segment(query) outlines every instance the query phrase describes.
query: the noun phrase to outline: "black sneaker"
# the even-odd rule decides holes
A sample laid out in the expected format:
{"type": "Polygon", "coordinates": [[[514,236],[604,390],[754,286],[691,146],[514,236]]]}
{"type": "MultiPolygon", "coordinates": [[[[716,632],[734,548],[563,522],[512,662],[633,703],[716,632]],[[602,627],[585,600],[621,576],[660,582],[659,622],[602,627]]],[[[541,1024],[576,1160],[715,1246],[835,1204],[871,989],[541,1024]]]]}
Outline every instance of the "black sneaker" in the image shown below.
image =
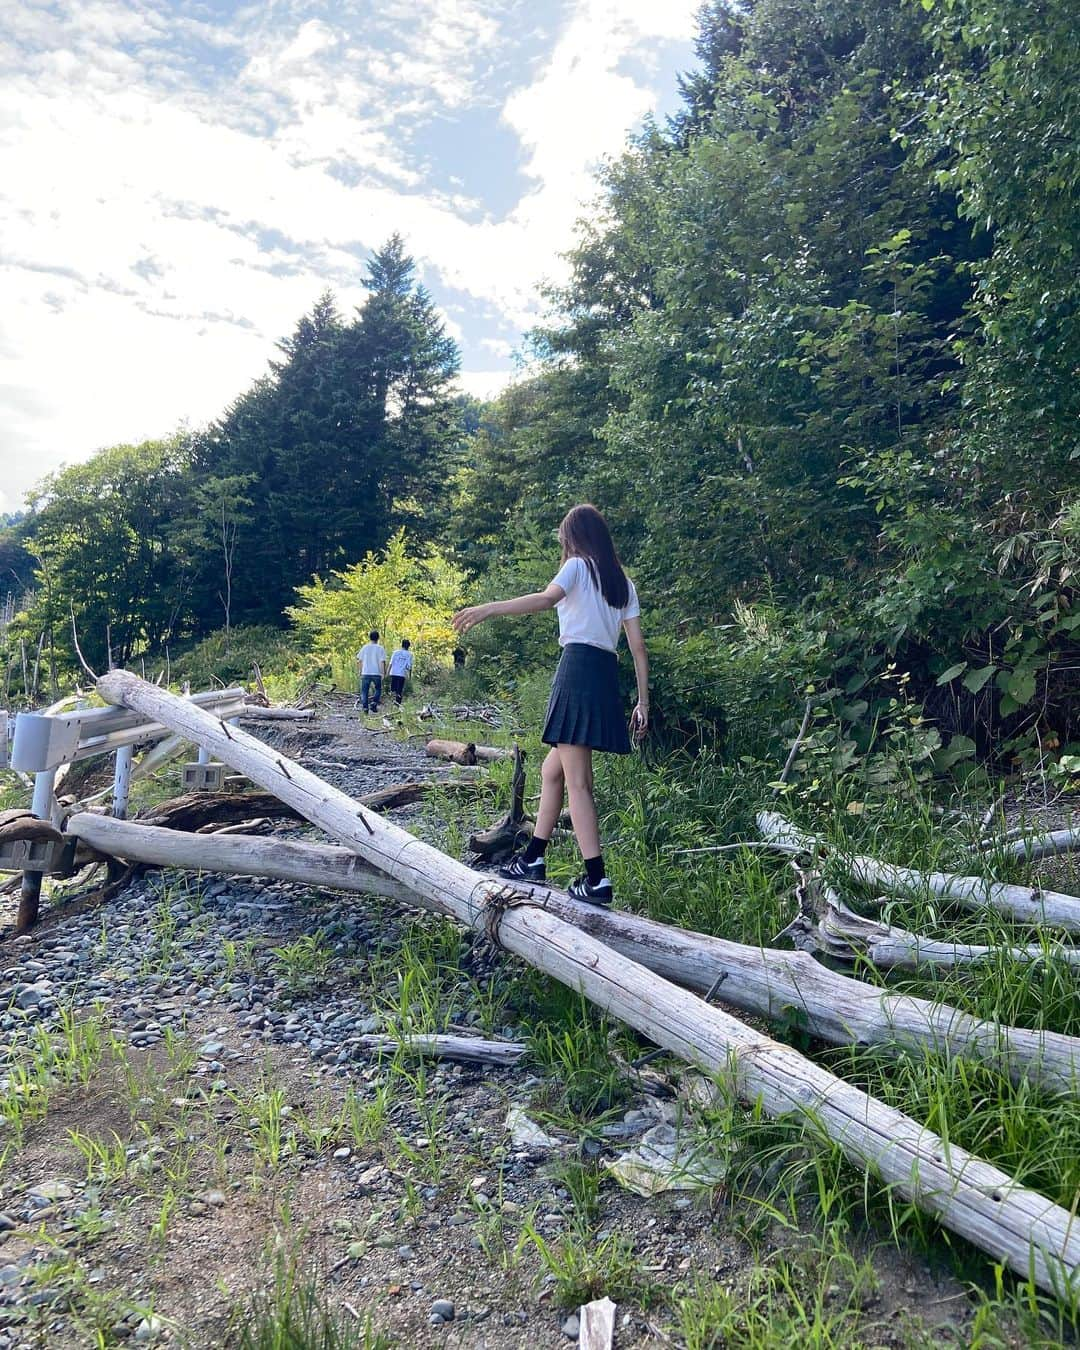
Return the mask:
{"type": "Polygon", "coordinates": [[[573,882],[567,890],[570,897],[583,902],[603,907],[609,907],[613,901],[613,890],[611,882],[605,877],[595,886],[589,883],[587,876],[582,876],[573,882]]]}
{"type": "Polygon", "coordinates": [[[499,869],[499,876],[514,880],[521,880],[532,883],[544,883],[546,879],[546,865],[543,857],[527,863],[522,852],[513,857],[505,866],[499,869]]]}

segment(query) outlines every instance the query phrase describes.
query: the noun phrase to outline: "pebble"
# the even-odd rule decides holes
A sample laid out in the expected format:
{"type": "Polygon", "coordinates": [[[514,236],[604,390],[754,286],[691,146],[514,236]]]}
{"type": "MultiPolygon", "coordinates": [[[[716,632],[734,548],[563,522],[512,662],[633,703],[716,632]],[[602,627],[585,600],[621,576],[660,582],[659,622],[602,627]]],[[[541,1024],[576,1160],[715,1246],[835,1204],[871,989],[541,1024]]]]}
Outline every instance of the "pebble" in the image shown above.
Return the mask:
{"type": "Polygon", "coordinates": [[[135,1330],[135,1340],[144,1343],[150,1342],[158,1338],[164,1330],[164,1323],[162,1319],[155,1316],[141,1318],[135,1330]]]}
{"type": "Polygon", "coordinates": [[[16,1222],[9,1216],[5,1213],[0,1212],[0,1233],[7,1232],[14,1230],[17,1226],[16,1222]]]}
{"type": "Polygon", "coordinates": [[[42,1201],[49,1203],[54,1201],[71,1199],[74,1193],[71,1186],[62,1180],[46,1180],[30,1188],[27,1195],[34,1201],[42,1201]]]}
{"type": "Polygon", "coordinates": [[[569,1339],[575,1340],[578,1339],[580,1330],[580,1322],[578,1314],[572,1314],[565,1319],[561,1326],[562,1334],[569,1339]]]}
{"type": "Polygon", "coordinates": [[[437,1317],[442,1322],[452,1321],[455,1314],[455,1308],[453,1302],[447,1299],[435,1299],[430,1306],[430,1312],[433,1318],[437,1317]]]}

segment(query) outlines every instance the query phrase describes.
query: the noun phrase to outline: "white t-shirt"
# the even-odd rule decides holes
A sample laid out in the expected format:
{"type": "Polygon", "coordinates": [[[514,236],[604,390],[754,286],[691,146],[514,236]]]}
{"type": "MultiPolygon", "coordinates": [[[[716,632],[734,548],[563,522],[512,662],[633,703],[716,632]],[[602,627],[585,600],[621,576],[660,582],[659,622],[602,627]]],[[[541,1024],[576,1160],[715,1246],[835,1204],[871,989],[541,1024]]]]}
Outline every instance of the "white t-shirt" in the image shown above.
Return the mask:
{"type": "Polygon", "coordinates": [[[609,605],[594,581],[587,563],[581,557],[573,556],[566,560],[552,581],[564,590],[565,598],[556,605],[560,631],[559,642],[562,647],[572,643],[582,643],[614,652],[617,648],[623,619],[640,617],[640,607],[634,583],[628,577],[629,595],[627,604],[620,610],[609,605]]]}
{"type": "Polygon", "coordinates": [[[411,651],[399,647],[392,655],[389,666],[389,675],[394,676],[405,676],[412,670],[413,658],[411,651]]]}
{"type": "Polygon", "coordinates": [[[360,663],[361,669],[361,675],[382,675],[382,664],[388,659],[385,649],[381,644],[369,642],[360,649],[357,655],[357,659],[360,663]]]}

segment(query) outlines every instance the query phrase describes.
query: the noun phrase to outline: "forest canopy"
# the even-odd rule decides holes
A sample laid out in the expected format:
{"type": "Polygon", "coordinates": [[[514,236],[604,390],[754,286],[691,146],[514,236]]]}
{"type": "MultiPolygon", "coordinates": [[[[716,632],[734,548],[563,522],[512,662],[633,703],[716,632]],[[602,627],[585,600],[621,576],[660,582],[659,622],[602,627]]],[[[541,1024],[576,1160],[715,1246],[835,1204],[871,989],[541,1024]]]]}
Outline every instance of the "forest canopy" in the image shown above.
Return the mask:
{"type": "MultiPolygon", "coordinates": [[[[666,125],[650,125],[599,173],[597,204],[578,232],[568,284],[549,294],[549,318],[530,338],[531,372],[483,408],[453,391],[459,356],[398,235],[371,257],[365,305],[348,318],[325,293],[281,343],[267,373],[205,429],[136,447],[113,447],[46,480],[0,543],[21,607],[8,639],[48,645],[60,667],[71,663],[72,610],[90,663],[151,659],[237,625],[282,625],[351,580],[404,529],[412,557],[433,549],[481,595],[546,582],[555,566],[551,531],[572,502],[592,499],[607,513],[648,608],[648,625],[672,660],[704,669],[766,629],[782,641],[771,667],[790,701],[805,682],[825,677],[854,701],[898,670],[935,720],[988,748],[992,735],[1077,737],[1080,349],[1077,281],[1080,73],[1072,6],[1059,0],[716,0],[702,8],[695,69],[680,79],[681,109],[666,125]]],[[[700,709],[714,699],[703,677],[700,709]]]]}

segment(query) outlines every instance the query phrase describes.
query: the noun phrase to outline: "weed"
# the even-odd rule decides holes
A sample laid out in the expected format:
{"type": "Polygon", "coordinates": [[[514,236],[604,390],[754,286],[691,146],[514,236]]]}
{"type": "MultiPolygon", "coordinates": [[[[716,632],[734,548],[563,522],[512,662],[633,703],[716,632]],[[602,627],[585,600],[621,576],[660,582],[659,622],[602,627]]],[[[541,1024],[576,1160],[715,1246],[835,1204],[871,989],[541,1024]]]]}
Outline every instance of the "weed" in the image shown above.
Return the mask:
{"type": "Polygon", "coordinates": [[[322,932],[301,936],[292,943],[272,948],[271,953],[272,962],[288,993],[294,997],[310,992],[325,982],[329,969],[332,955],[322,932]]]}
{"type": "Polygon", "coordinates": [[[73,1145],[85,1160],[87,1179],[92,1181],[113,1182],[124,1176],[128,1169],[127,1147],[114,1131],[112,1143],[96,1139],[77,1130],[69,1130],[68,1135],[73,1145]]]}
{"type": "Polygon", "coordinates": [[[245,1303],[234,1306],[229,1321],[226,1343],[232,1350],[392,1350],[393,1340],[373,1327],[369,1316],[360,1328],[329,1307],[320,1292],[319,1283],[315,1273],[300,1268],[298,1262],[279,1254],[275,1261],[270,1288],[253,1292],[245,1303]]]}
{"type": "Polygon", "coordinates": [[[659,1290],[650,1279],[627,1241],[615,1234],[599,1240],[573,1232],[566,1233],[559,1240],[551,1241],[540,1235],[530,1219],[524,1226],[518,1244],[518,1252],[527,1244],[534,1246],[547,1273],[553,1277],[555,1298],[560,1306],[573,1308],[606,1295],[617,1302],[632,1302],[646,1308],[659,1297],[659,1290]]]}

